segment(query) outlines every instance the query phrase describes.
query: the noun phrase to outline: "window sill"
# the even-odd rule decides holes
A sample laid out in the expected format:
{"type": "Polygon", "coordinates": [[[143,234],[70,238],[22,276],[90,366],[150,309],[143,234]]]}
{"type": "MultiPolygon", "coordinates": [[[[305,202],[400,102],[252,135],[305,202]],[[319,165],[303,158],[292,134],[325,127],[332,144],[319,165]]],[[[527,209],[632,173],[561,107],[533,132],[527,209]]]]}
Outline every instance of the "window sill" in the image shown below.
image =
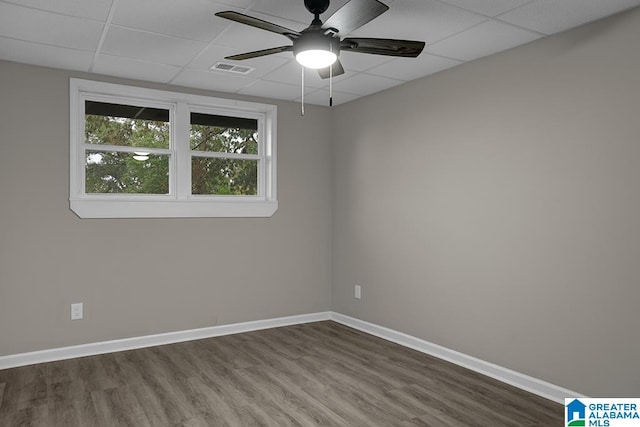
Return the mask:
{"type": "Polygon", "coordinates": [[[230,217],[271,217],[278,208],[278,201],[196,201],[192,200],[186,201],[147,201],[134,200],[130,201],[114,200],[70,200],[70,208],[79,218],[170,218],[193,217],[197,218],[230,217]]]}

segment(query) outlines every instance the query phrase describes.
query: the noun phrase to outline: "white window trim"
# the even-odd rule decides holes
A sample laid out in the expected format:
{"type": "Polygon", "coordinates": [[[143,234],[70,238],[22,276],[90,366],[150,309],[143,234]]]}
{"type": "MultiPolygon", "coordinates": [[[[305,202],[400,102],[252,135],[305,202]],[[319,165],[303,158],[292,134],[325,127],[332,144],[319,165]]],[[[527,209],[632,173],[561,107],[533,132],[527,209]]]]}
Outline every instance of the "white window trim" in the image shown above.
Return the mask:
{"type": "MultiPolygon", "coordinates": [[[[276,159],[277,107],[272,105],[143,88],[71,78],[70,88],[70,208],[81,218],[156,218],[179,217],[271,217],[278,208],[276,189],[276,159]],[[169,195],[111,194],[84,194],[85,175],[84,104],[85,99],[108,102],[135,103],[169,109],[170,113],[172,142],[170,162],[169,195]],[[191,195],[191,179],[190,172],[191,152],[189,142],[189,119],[191,111],[258,119],[259,148],[258,167],[258,196],[191,195]]],[[[168,150],[155,149],[160,153],[168,150]]]]}

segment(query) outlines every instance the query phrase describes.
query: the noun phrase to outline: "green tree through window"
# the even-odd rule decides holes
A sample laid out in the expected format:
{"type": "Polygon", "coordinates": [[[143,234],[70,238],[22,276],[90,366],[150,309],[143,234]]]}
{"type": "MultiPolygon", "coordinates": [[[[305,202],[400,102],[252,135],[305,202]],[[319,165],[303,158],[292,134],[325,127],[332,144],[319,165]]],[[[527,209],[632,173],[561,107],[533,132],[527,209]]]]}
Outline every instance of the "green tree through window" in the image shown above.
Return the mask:
{"type": "Polygon", "coordinates": [[[90,193],[125,193],[148,194],[167,194],[169,190],[169,155],[149,154],[144,148],[169,148],[169,122],[87,114],[85,118],[85,139],[88,144],[135,147],[139,147],[140,151],[124,152],[101,150],[87,150],[86,157],[85,192],[90,193]]]}
{"type": "MultiPolygon", "coordinates": [[[[219,154],[215,157],[198,156],[194,153],[191,164],[192,182],[192,194],[243,195],[256,195],[258,191],[257,183],[258,171],[258,161],[250,159],[221,157],[225,154],[219,154]]],[[[258,155],[258,143],[256,130],[248,129],[192,124],[191,129],[190,143],[192,152],[214,153],[251,154],[258,155]]]]}

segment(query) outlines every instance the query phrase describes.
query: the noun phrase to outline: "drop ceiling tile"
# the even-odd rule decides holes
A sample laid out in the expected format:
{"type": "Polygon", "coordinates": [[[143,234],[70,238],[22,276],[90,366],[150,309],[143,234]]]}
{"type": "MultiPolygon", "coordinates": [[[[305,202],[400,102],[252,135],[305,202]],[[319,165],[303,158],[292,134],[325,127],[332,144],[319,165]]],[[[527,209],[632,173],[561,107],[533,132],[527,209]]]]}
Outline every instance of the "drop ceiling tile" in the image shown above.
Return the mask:
{"type": "MultiPolygon", "coordinates": [[[[314,91],[310,93],[305,93],[304,102],[310,104],[325,106],[329,106],[329,90],[322,88],[314,91]]],[[[351,101],[360,97],[361,96],[342,92],[333,91],[333,106],[340,105],[351,101]]],[[[297,97],[294,101],[301,102],[301,97],[297,97]]]]}
{"type": "Polygon", "coordinates": [[[102,54],[96,58],[92,71],[95,73],[141,80],[166,83],[182,69],[180,67],[163,64],[142,61],[134,59],[102,54]]]}
{"type": "Polygon", "coordinates": [[[389,78],[362,73],[358,73],[350,77],[335,83],[333,86],[335,90],[342,92],[350,93],[364,96],[404,83],[403,81],[389,78]]]}
{"type": "Polygon", "coordinates": [[[541,37],[541,35],[536,33],[492,20],[481,24],[447,39],[436,43],[427,47],[425,51],[435,54],[464,61],[469,61],[480,57],[489,55],[526,43],[541,37]]]}
{"type": "Polygon", "coordinates": [[[475,0],[443,0],[444,2],[475,12],[492,17],[528,3],[533,0],[485,0],[481,1],[475,0]]]}
{"type": "Polygon", "coordinates": [[[0,36],[69,48],[85,50],[94,50],[97,46],[104,25],[97,22],[18,6],[6,3],[0,3],[0,36]]]}
{"type": "Polygon", "coordinates": [[[344,51],[340,53],[340,59],[345,69],[356,71],[365,71],[369,69],[383,64],[392,60],[392,57],[379,55],[366,54],[344,51]]]}
{"type": "Polygon", "coordinates": [[[170,83],[172,84],[218,91],[229,93],[234,93],[243,88],[255,82],[257,80],[239,75],[216,71],[206,71],[189,69],[185,69],[175,78],[170,83]]]}
{"type": "Polygon", "coordinates": [[[453,67],[462,63],[461,61],[451,59],[433,55],[424,52],[417,58],[396,58],[391,61],[371,69],[366,73],[375,75],[407,81],[413,80],[422,77],[453,67]]]}
{"type": "Polygon", "coordinates": [[[0,37],[0,57],[5,60],[41,66],[73,70],[88,71],[93,58],[93,52],[70,49],[47,45],[0,37]]]}
{"type": "MultiPolygon", "coordinates": [[[[268,74],[264,78],[264,80],[279,83],[301,86],[302,78],[302,67],[294,60],[290,60],[287,64],[268,74]]],[[[323,81],[314,70],[305,69],[305,88],[319,88],[325,85],[323,81]]]]}
{"type": "Polygon", "coordinates": [[[227,56],[238,53],[236,49],[228,47],[213,45],[209,45],[206,49],[199,54],[194,60],[189,63],[189,68],[208,70],[218,62],[222,62],[255,68],[256,69],[246,76],[253,78],[260,78],[290,61],[277,55],[272,55],[241,61],[235,61],[224,59],[227,56]]]}
{"type": "Polygon", "coordinates": [[[275,99],[292,100],[301,94],[301,87],[298,85],[292,85],[274,82],[259,80],[253,84],[238,91],[238,93],[246,95],[256,96],[275,99]]]}
{"type": "MultiPolygon", "coordinates": [[[[265,80],[299,86],[301,85],[302,69],[300,65],[292,58],[287,64],[270,73],[264,77],[265,80]]],[[[316,70],[305,69],[305,88],[318,88],[327,86],[328,88],[329,83],[328,79],[321,79],[316,70]]],[[[335,83],[346,78],[353,73],[346,71],[343,75],[338,76],[333,79],[334,84],[335,83]]]]}
{"type": "Polygon", "coordinates": [[[220,10],[218,5],[208,0],[138,0],[134,1],[119,1],[112,22],[118,25],[163,34],[190,39],[209,42],[227,26],[229,23],[213,15],[220,10]]]}
{"type": "Polygon", "coordinates": [[[485,20],[484,16],[433,0],[416,1],[412,0],[397,0],[390,4],[390,10],[375,19],[359,29],[353,32],[352,36],[416,40],[432,43],[471,27],[485,20]]]}
{"type": "Polygon", "coordinates": [[[500,20],[546,34],[553,34],[621,11],[630,8],[640,5],[640,0],[537,0],[531,3],[498,16],[500,20]]]}
{"type": "Polygon", "coordinates": [[[102,53],[118,56],[148,61],[173,65],[184,65],[191,61],[197,54],[207,46],[206,43],[136,30],[111,25],[109,29],[102,48],[102,53]]]}
{"type": "MultiPolygon", "coordinates": [[[[311,16],[299,0],[0,0],[0,58],[20,62],[162,82],[168,80],[172,83],[227,92],[238,92],[285,99],[300,98],[300,70],[289,52],[243,61],[228,61],[256,68],[250,75],[231,74],[208,69],[228,55],[268,48],[291,45],[291,41],[282,36],[216,17],[214,11],[235,10],[299,31],[308,26],[311,16]],[[105,40],[97,57],[94,53],[111,10],[114,19],[105,33],[105,40]],[[265,79],[264,83],[256,84],[257,79],[265,79]]],[[[460,62],[491,54],[533,40],[541,35],[554,33],[640,5],[639,0],[383,0],[391,9],[355,32],[351,36],[422,40],[428,43],[425,52],[416,60],[343,52],[341,58],[347,73],[334,79],[336,93],[359,97],[454,66],[460,62]]],[[[326,103],[328,80],[322,80],[313,72],[307,72],[306,81],[310,102],[326,103]]],[[[348,0],[332,0],[329,10],[321,16],[325,20],[348,0]]]]}
{"type": "Polygon", "coordinates": [[[232,6],[233,8],[244,9],[248,8],[250,6],[254,3],[254,0],[216,0],[216,4],[217,3],[224,7],[219,10],[226,10],[225,6],[232,6]]]}
{"type": "Polygon", "coordinates": [[[13,3],[19,5],[72,16],[92,19],[105,22],[108,16],[112,2],[112,0],[57,0],[53,1],[49,0],[6,0],[7,3],[13,3]]]}

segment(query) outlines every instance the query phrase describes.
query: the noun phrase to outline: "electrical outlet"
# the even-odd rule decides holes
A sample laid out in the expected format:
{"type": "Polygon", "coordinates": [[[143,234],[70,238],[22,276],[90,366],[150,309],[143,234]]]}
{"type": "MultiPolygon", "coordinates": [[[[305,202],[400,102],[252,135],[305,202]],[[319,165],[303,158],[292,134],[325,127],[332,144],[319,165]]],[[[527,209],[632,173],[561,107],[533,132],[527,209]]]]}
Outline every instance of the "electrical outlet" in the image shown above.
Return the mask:
{"type": "Polygon", "coordinates": [[[357,299],[361,299],[361,286],[359,285],[355,285],[355,298],[357,299]]]}
{"type": "Polygon", "coordinates": [[[83,319],[83,303],[75,303],[71,304],[71,320],[76,320],[83,319]]]}

